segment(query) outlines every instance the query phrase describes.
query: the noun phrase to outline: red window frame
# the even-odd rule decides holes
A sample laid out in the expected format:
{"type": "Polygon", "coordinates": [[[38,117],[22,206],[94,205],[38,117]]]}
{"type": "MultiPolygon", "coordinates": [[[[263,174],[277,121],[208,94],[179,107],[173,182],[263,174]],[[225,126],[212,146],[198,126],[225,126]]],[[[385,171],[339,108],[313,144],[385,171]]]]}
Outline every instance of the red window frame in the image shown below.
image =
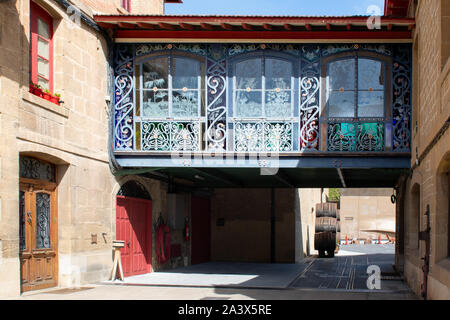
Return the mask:
{"type": "Polygon", "coordinates": [[[47,79],[49,84],[49,90],[53,93],[53,19],[51,15],[47,13],[44,9],[39,6],[32,1],[30,3],[30,19],[31,41],[31,55],[30,59],[31,75],[31,81],[36,84],[38,83],[38,38],[45,39],[49,44],[49,57],[50,58],[46,59],[40,56],[39,57],[48,61],[49,61],[49,79],[47,79]],[[39,18],[49,25],[49,39],[44,38],[38,34],[38,18],[39,18]]]}
{"type": "Polygon", "coordinates": [[[129,12],[131,12],[131,0],[121,0],[121,6],[126,10],[129,12]]]}

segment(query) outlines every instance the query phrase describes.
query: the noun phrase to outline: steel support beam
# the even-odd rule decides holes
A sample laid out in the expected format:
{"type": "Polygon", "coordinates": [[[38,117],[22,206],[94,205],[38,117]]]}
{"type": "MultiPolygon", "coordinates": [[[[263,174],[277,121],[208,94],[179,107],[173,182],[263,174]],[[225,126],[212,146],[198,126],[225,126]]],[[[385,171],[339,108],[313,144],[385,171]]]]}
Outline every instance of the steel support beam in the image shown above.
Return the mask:
{"type": "Polygon", "coordinates": [[[295,188],[295,183],[293,183],[291,179],[280,169],[282,168],[279,168],[277,174],[273,176],[286,185],[292,188],[295,188]]]}
{"type": "Polygon", "coordinates": [[[200,175],[201,175],[214,179],[218,180],[227,184],[229,184],[235,187],[244,187],[244,186],[241,182],[236,180],[237,179],[232,178],[225,174],[216,172],[212,173],[204,169],[194,168],[190,168],[190,170],[192,170],[200,175]]]}
{"type": "Polygon", "coordinates": [[[346,188],[346,185],[343,173],[341,168],[337,168],[337,171],[343,187],[346,188]]]}

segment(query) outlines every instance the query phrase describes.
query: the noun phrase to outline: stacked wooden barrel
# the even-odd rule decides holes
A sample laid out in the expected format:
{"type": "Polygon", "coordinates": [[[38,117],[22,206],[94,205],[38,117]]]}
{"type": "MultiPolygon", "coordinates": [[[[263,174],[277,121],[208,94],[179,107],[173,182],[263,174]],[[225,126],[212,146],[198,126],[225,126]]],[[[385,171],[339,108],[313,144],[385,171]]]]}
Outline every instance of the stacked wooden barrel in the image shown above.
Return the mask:
{"type": "Polygon", "coordinates": [[[316,208],[315,233],[314,242],[315,249],[319,251],[319,257],[325,257],[325,251],[328,257],[334,257],[334,252],[338,249],[338,245],[337,245],[340,241],[340,214],[337,208],[337,203],[317,203],[316,208]]]}

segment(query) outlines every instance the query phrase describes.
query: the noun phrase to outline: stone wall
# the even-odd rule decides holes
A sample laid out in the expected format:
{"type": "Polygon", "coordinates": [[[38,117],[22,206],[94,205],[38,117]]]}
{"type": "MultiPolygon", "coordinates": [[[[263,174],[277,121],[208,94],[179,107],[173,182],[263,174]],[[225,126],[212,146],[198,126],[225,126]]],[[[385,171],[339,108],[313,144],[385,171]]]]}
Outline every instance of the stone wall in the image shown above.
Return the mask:
{"type": "Polygon", "coordinates": [[[296,212],[295,217],[295,262],[299,262],[306,257],[317,254],[319,253],[314,247],[315,222],[316,212],[316,204],[321,203],[326,201],[326,196],[328,193],[328,189],[313,189],[302,188],[297,189],[295,207],[296,212]]]}
{"type": "MultiPolygon", "coordinates": [[[[126,10],[122,8],[121,4],[121,0],[70,0],[88,14],[129,14],[126,10]]],[[[130,4],[131,9],[130,14],[164,14],[164,0],[131,0],[130,4]]]]}
{"type": "MultiPolygon", "coordinates": [[[[112,264],[111,242],[115,237],[115,196],[121,184],[134,177],[115,177],[111,174],[108,158],[108,104],[105,97],[110,95],[107,85],[108,79],[108,46],[104,35],[83,23],[77,25],[65,8],[51,0],[36,0],[54,19],[54,91],[60,93],[64,103],[58,106],[28,92],[29,82],[30,31],[29,26],[29,1],[21,0],[0,2],[0,297],[14,297],[20,294],[19,231],[19,155],[28,155],[52,162],[57,166],[58,256],[58,286],[67,287],[108,279],[112,264]],[[92,235],[97,236],[97,243],[91,243],[92,235]]],[[[164,192],[159,182],[144,178],[144,184],[153,198],[153,219],[165,211],[164,192]]]]}
{"type": "Polygon", "coordinates": [[[431,0],[426,2],[420,1],[416,10],[416,28],[414,32],[413,69],[414,75],[413,92],[414,98],[413,102],[412,161],[413,171],[406,181],[404,219],[404,242],[405,250],[404,257],[405,263],[404,270],[406,278],[411,287],[419,294],[420,290],[420,285],[423,281],[422,264],[421,258],[424,254],[424,241],[418,241],[418,232],[426,228],[424,216],[427,205],[430,205],[431,229],[431,259],[428,290],[428,299],[450,299],[450,260],[448,256],[448,215],[449,206],[448,179],[447,175],[450,170],[450,131],[448,124],[450,113],[450,61],[448,57],[448,23],[450,4],[444,0],[431,0]]]}
{"type": "Polygon", "coordinates": [[[22,1],[13,3],[0,2],[0,138],[0,271],[0,296],[15,296],[19,295],[20,273],[20,267],[18,257],[19,242],[18,241],[19,231],[18,214],[19,210],[18,197],[19,191],[18,176],[19,172],[18,149],[16,136],[19,126],[19,109],[21,88],[27,71],[23,67],[28,65],[23,56],[28,46],[28,29],[24,25],[28,18],[22,14],[26,9],[26,5],[22,1]]]}

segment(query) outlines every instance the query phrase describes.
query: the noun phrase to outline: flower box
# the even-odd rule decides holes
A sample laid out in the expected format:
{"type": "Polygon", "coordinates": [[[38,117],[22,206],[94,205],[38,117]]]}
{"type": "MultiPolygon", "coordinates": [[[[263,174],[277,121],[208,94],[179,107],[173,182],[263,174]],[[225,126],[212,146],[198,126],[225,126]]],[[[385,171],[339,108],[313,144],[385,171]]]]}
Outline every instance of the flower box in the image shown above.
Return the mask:
{"type": "Polygon", "coordinates": [[[60,98],[58,96],[52,95],[51,94],[50,101],[51,102],[59,105],[60,98]]]}
{"type": "Polygon", "coordinates": [[[49,92],[45,92],[45,90],[42,94],[42,97],[46,100],[50,101],[50,100],[52,96],[49,92]]]}

